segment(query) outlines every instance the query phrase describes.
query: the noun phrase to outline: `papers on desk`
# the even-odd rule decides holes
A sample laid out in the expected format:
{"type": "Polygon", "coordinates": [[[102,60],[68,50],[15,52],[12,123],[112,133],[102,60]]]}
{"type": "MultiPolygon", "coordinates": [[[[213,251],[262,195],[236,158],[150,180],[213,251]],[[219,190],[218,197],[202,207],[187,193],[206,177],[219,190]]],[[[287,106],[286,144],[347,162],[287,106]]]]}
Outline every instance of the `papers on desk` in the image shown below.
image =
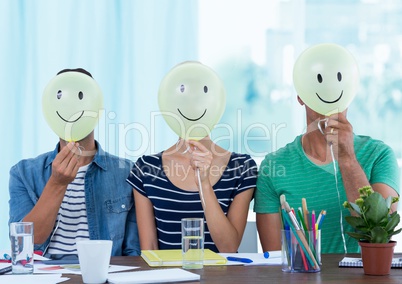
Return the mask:
{"type": "Polygon", "coordinates": [[[262,253],[218,253],[221,255],[225,257],[225,258],[229,256],[229,257],[246,258],[252,260],[252,262],[250,263],[246,263],[235,261],[229,261],[225,264],[228,265],[247,265],[245,266],[252,265],[281,265],[282,263],[281,255],[281,251],[271,251],[273,252],[269,252],[269,258],[264,258],[264,254],[262,253]]]}
{"type": "Polygon", "coordinates": [[[141,271],[108,274],[108,283],[119,284],[147,283],[173,282],[190,281],[200,281],[200,275],[178,268],[171,268],[167,269],[156,269],[141,271]]]}
{"type": "MultiPolygon", "coordinates": [[[[40,262],[34,262],[34,274],[28,275],[14,275],[10,272],[4,275],[0,275],[0,283],[15,284],[27,283],[32,284],[54,284],[63,282],[70,279],[66,277],[62,277],[62,274],[75,274],[82,275],[78,265],[47,265],[40,262]]],[[[124,271],[139,268],[132,266],[128,266],[110,265],[108,272],[110,273],[115,272],[124,271]]],[[[5,267],[10,266],[10,263],[0,263],[0,269],[5,267]]]]}
{"type": "MultiPolygon", "coordinates": [[[[34,266],[34,274],[61,274],[59,273],[66,274],[76,274],[81,275],[80,266],[78,265],[48,265],[40,263],[35,263],[34,266]]],[[[109,268],[108,273],[123,271],[134,269],[136,269],[139,267],[129,266],[110,265],[109,268]]]]}
{"type": "Polygon", "coordinates": [[[63,278],[61,274],[53,274],[51,275],[1,275],[0,277],[1,283],[14,284],[28,283],[31,284],[52,284],[61,283],[69,279],[70,278],[64,277],[63,278]]]}
{"type": "MultiPolygon", "coordinates": [[[[11,250],[0,250],[0,261],[2,260],[6,260],[6,256],[9,257],[11,256],[11,250]]],[[[37,254],[34,254],[34,258],[35,262],[37,260],[48,260],[48,258],[42,256],[37,254]]]]}

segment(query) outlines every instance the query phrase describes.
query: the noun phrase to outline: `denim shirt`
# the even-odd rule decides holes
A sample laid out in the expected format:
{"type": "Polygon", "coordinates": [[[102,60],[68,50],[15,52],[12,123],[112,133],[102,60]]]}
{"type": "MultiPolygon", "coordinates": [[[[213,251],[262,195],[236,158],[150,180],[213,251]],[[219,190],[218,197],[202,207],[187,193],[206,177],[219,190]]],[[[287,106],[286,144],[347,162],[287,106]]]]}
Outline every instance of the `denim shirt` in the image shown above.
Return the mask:
{"type": "MultiPolygon", "coordinates": [[[[140,255],[140,250],[138,232],[136,220],[133,192],[132,187],[125,181],[133,165],[129,160],[119,158],[104,151],[96,141],[97,152],[87,171],[85,178],[85,192],[86,206],[90,239],[113,240],[112,256],[129,255],[140,255]]],[[[9,192],[10,196],[9,205],[9,223],[20,221],[31,211],[37,202],[52,172],[52,162],[58,153],[59,143],[53,152],[45,153],[35,158],[22,160],[10,169],[9,192]]],[[[45,254],[54,230],[44,244],[35,244],[35,250],[41,251],[45,254]]]]}

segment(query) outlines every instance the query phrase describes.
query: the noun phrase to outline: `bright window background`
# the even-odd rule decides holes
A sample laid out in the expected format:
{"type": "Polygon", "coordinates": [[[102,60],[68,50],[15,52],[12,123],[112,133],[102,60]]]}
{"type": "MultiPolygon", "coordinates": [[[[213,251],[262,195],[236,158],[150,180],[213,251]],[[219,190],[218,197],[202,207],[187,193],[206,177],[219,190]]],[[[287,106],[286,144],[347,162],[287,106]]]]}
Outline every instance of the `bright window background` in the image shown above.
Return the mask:
{"type": "MultiPolygon", "coordinates": [[[[278,0],[274,1],[254,0],[245,1],[237,0],[204,0],[199,2],[199,52],[200,60],[214,68],[223,79],[228,93],[227,107],[221,123],[227,123],[233,126],[234,144],[230,143],[230,139],[220,141],[224,146],[233,150],[251,153],[257,161],[261,161],[266,153],[277,149],[292,141],[296,135],[303,133],[305,126],[305,110],[298,104],[292,80],[293,65],[298,55],[310,45],[326,42],[337,43],[347,48],[355,57],[359,65],[361,83],[360,88],[348,111],[348,117],[354,128],[355,134],[368,135],[385,142],[395,151],[400,167],[402,163],[402,128],[398,126],[402,119],[402,37],[400,31],[402,24],[402,5],[401,1],[383,0],[278,0]]],[[[226,128],[214,130],[213,137],[229,134],[226,128]]],[[[399,241],[396,250],[402,252],[402,233],[395,238],[399,241]]],[[[251,210],[248,218],[252,221],[255,216],[251,210]]]]}
{"type": "Polygon", "coordinates": [[[2,90],[0,97],[0,125],[2,135],[0,173],[0,238],[0,249],[9,248],[7,227],[8,215],[8,172],[11,166],[23,158],[29,158],[54,149],[57,139],[43,119],[40,102],[44,86],[62,68],[87,67],[104,91],[106,112],[96,131],[97,137],[106,149],[112,153],[134,159],[141,155],[159,151],[174,143],[176,138],[166,126],[160,116],[154,115],[158,109],[156,96],[159,83],[168,70],[176,64],[186,60],[198,60],[214,69],[224,81],[228,96],[226,110],[218,126],[212,133],[212,138],[229,150],[250,153],[259,162],[265,154],[283,146],[305,130],[304,109],[297,103],[291,77],[294,60],[309,45],[324,42],[337,43],[349,49],[358,61],[361,74],[361,86],[348,114],[356,133],[368,135],[384,141],[392,147],[400,161],[402,156],[402,128],[398,126],[402,118],[402,37],[400,33],[402,8],[400,1],[384,0],[200,0],[135,0],[131,1],[93,0],[80,1],[28,0],[5,0],[0,2],[0,79],[2,90]]]}
{"type": "Polygon", "coordinates": [[[159,83],[168,70],[179,62],[197,59],[198,42],[197,29],[198,16],[196,0],[124,0],[120,1],[108,0],[2,0],[0,4],[0,125],[2,138],[0,144],[0,249],[9,248],[8,232],[7,227],[9,211],[8,204],[9,197],[8,190],[9,169],[21,159],[36,157],[42,153],[53,150],[58,140],[43,118],[41,102],[43,90],[50,80],[62,69],[82,67],[90,71],[103,90],[105,111],[94,133],[104,149],[114,154],[135,160],[141,155],[161,150],[173,144],[177,138],[173,135],[160,116],[153,115],[158,111],[157,94],[159,83]]]}

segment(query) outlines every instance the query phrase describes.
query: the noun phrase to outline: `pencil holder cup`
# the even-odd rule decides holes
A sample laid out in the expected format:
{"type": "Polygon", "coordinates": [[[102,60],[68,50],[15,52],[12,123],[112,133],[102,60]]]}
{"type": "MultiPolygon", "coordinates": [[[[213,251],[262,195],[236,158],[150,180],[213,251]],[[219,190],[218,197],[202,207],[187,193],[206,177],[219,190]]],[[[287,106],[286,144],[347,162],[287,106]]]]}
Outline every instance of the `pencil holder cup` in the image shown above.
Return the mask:
{"type": "Polygon", "coordinates": [[[321,269],[321,231],[319,230],[312,231],[296,230],[289,229],[289,230],[281,230],[282,250],[282,271],[287,272],[304,272],[308,273],[313,272],[319,272],[321,269]]]}

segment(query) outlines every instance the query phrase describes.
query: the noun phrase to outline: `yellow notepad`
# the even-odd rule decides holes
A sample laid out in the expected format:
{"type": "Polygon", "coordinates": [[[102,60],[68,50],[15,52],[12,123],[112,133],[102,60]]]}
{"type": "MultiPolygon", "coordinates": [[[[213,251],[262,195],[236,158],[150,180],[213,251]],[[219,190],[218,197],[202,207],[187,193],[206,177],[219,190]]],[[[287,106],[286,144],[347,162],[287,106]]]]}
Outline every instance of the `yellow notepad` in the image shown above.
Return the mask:
{"type": "MultiPolygon", "coordinates": [[[[141,257],[147,262],[150,267],[169,266],[182,266],[182,249],[174,249],[172,250],[141,250],[141,257]]],[[[204,265],[223,265],[227,262],[226,258],[214,252],[209,249],[204,249],[204,265]]]]}

